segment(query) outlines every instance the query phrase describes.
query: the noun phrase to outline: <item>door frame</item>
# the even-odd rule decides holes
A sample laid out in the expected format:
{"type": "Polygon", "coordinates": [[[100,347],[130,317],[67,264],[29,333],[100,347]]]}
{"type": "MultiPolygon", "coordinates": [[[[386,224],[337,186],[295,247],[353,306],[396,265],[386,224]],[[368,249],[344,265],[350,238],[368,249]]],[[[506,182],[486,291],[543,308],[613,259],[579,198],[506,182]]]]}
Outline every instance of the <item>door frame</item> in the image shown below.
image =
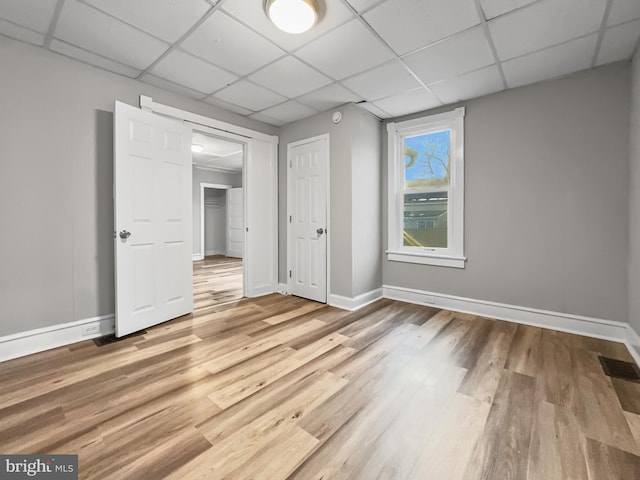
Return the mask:
{"type": "Polygon", "coordinates": [[[293,259],[293,231],[290,220],[292,213],[293,191],[291,168],[292,163],[291,150],[295,147],[320,140],[325,140],[325,156],[326,160],[325,164],[326,184],[325,192],[326,198],[326,237],[327,241],[326,254],[326,298],[325,303],[329,304],[331,277],[331,236],[330,231],[333,232],[330,219],[330,133],[323,134],[289,143],[287,145],[287,210],[286,214],[287,236],[287,258],[286,269],[287,289],[290,294],[292,290],[292,279],[288,272],[292,269],[293,259]]]}
{"type": "Polygon", "coordinates": [[[205,236],[204,230],[205,226],[204,201],[204,192],[206,188],[211,188],[218,189],[227,190],[234,187],[232,185],[222,184],[215,184],[200,182],[200,248],[200,256],[203,260],[205,257],[206,249],[204,244],[205,236]]]}
{"type": "Polygon", "coordinates": [[[155,102],[151,97],[140,95],[140,108],[162,115],[179,119],[191,125],[194,131],[201,131],[228,140],[243,144],[244,154],[243,162],[242,183],[244,190],[245,238],[244,246],[245,254],[243,261],[243,287],[244,295],[250,294],[254,290],[260,291],[252,296],[260,296],[278,291],[278,230],[277,221],[271,231],[266,233],[270,238],[272,246],[271,251],[272,264],[269,274],[269,283],[254,289],[250,288],[248,270],[247,252],[249,252],[249,230],[248,200],[250,185],[248,171],[250,163],[249,158],[253,150],[252,146],[258,142],[270,144],[274,150],[274,159],[276,171],[274,171],[272,188],[275,193],[271,199],[271,208],[277,220],[278,214],[278,194],[277,149],[280,138],[276,135],[267,134],[218,120],[198,114],[155,102]]]}

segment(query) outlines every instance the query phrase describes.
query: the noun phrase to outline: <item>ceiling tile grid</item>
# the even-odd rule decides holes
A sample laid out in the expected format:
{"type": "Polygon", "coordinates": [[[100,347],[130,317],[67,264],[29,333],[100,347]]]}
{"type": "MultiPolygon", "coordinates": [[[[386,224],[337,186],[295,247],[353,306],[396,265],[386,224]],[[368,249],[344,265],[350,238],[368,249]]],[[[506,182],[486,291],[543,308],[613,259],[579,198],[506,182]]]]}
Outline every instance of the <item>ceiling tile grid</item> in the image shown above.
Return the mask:
{"type": "Polygon", "coordinates": [[[291,56],[287,56],[273,63],[253,74],[249,76],[250,80],[259,85],[263,86],[289,98],[296,97],[332,83],[331,79],[297,59],[291,56]]]}
{"type": "Polygon", "coordinates": [[[285,55],[284,51],[252,30],[221,11],[216,11],[197,28],[180,46],[186,50],[216,65],[231,71],[239,75],[246,75],[263,67],[273,61],[285,55]]]}
{"type": "Polygon", "coordinates": [[[630,60],[640,41],[640,0],[323,0],[325,7],[320,23],[304,34],[290,35],[278,30],[266,17],[263,0],[1,0],[0,5],[0,35],[37,45],[76,60],[250,117],[280,126],[353,101],[380,118],[389,118],[449,104],[559,76],[613,62],[630,60]]]}

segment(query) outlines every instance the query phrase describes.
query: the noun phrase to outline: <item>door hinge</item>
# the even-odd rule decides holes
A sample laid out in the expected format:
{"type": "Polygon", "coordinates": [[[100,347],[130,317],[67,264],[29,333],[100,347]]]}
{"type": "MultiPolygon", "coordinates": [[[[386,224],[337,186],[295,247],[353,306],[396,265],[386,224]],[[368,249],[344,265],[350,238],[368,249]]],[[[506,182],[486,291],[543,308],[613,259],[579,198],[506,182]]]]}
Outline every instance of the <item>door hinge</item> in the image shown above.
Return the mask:
{"type": "Polygon", "coordinates": [[[292,223],[292,217],[290,214],[289,218],[289,222],[292,223]]]}
{"type": "Polygon", "coordinates": [[[246,228],[246,232],[250,231],[249,230],[247,226],[246,228]]]}
{"type": "Polygon", "coordinates": [[[292,270],[289,270],[289,278],[293,277],[292,276],[292,270]]]}

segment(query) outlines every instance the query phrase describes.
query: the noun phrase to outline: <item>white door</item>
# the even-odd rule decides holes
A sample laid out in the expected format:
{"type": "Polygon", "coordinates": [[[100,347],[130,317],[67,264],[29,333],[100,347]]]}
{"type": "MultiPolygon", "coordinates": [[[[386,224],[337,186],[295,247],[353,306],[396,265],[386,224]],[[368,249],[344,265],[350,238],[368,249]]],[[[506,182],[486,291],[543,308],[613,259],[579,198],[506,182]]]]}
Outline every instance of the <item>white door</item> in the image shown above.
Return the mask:
{"type": "Polygon", "coordinates": [[[244,259],[245,295],[249,297],[255,297],[275,292],[277,285],[278,266],[277,247],[278,220],[277,201],[277,150],[278,146],[276,142],[253,139],[248,143],[247,151],[245,179],[243,185],[246,191],[245,222],[245,251],[246,255],[244,259]]]}
{"type": "Polygon", "coordinates": [[[291,294],[326,303],[327,295],[327,200],[326,196],[328,149],[328,138],[324,136],[288,145],[289,171],[289,226],[290,230],[289,241],[289,285],[291,294]]]}
{"type": "Polygon", "coordinates": [[[114,120],[114,168],[116,300],[116,336],[122,336],[191,312],[193,308],[192,278],[191,155],[191,129],[182,121],[166,118],[116,101],[114,120]]]}
{"type": "Polygon", "coordinates": [[[226,256],[240,258],[244,257],[244,238],[245,234],[244,223],[244,193],[243,188],[233,188],[226,190],[227,229],[227,249],[226,256]]]}

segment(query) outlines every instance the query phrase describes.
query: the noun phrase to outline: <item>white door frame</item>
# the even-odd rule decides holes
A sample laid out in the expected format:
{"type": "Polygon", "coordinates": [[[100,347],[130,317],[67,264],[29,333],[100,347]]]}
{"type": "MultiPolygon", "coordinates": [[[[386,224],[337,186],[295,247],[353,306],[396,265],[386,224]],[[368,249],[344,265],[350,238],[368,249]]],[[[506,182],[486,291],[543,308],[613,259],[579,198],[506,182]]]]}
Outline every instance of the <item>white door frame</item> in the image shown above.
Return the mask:
{"type": "Polygon", "coordinates": [[[204,242],[205,240],[205,235],[204,231],[205,225],[204,202],[204,192],[206,188],[224,189],[225,190],[229,189],[234,187],[232,185],[220,184],[215,184],[200,182],[200,247],[200,255],[201,259],[204,259],[206,250],[204,242]]]}
{"type": "Polygon", "coordinates": [[[292,148],[319,140],[325,140],[326,176],[326,240],[327,244],[326,253],[326,303],[328,304],[330,298],[331,268],[331,236],[332,230],[330,218],[330,134],[326,133],[287,144],[287,216],[286,220],[287,230],[287,263],[286,267],[287,289],[289,294],[292,290],[292,279],[288,272],[292,269],[293,261],[293,231],[290,220],[292,214],[293,190],[291,170],[290,166],[292,161],[291,154],[292,148]]]}
{"type": "MultiPolygon", "coordinates": [[[[251,291],[248,281],[246,254],[248,250],[248,197],[249,186],[247,171],[249,163],[248,158],[252,150],[251,146],[256,143],[255,140],[271,144],[276,151],[279,140],[279,136],[267,134],[169,106],[154,102],[151,97],[140,95],[140,108],[146,110],[163,115],[180,119],[190,124],[194,130],[214,135],[221,138],[243,144],[244,157],[243,162],[242,183],[244,194],[245,242],[244,241],[245,257],[243,263],[243,290],[245,295],[251,291]]],[[[272,256],[274,264],[270,276],[270,285],[266,287],[261,287],[260,295],[276,292],[278,288],[278,227],[276,223],[270,232],[264,234],[270,236],[272,247],[272,256]]],[[[273,189],[277,193],[273,196],[271,208],[275,213],[277,218],[278,205],[277,186],[277,172],[275,173],[273,189]]],[[[277,164],[277,152],[276,154],[276,166],[277,164]]]]}

